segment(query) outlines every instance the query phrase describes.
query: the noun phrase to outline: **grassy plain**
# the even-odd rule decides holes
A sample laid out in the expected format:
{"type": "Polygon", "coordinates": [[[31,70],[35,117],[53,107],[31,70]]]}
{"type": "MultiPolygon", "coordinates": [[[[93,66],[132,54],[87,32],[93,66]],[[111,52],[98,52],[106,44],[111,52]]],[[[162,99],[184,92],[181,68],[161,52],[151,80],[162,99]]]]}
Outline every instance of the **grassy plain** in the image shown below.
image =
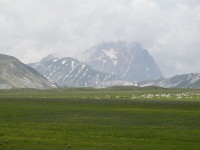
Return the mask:
{"type": "Polygon", "coordinates": [[[48,90],[0,90],[0,149],[4,150],[8,149],[12,150],[35,149],[45,149],[49,150],[60,149],[60,150],[67,149],[92,149],[96,150],[101,149],[135,149],[133,150],[142,149],[161,149],[165,150],[172,149],[181,149],[196,150],[200,149],[200,103],[199,94],[200,90],[161,89],[148,88],[144,89],[130,88],[126,89],[116,88],[95,90],[93,89],[70,89],[48,90]]]}

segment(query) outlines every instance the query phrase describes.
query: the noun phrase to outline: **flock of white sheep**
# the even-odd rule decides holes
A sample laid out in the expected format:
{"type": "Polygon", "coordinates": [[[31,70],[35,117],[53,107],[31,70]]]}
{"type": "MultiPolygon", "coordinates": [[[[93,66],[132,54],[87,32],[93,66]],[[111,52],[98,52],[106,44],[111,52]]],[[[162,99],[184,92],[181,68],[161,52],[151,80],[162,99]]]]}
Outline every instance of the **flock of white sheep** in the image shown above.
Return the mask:
{"type": "MultiPolygon", "coordinates": [[[[184,93],[177,93],[171,94],[167,93],[169,94],[164,93],[160,94],[150,94],[152,93],[148,94],[134,94],[131,96],[113,96],[107,95],[103,98],[105,99],[181,99],[179,100],[184,99],[192,99],[190,100],[194,99],[192,100],[196,99],[200,99],[200,93],[192,93],[186,92],[184,93]]],[[[103,99],[99,97],[95,97],[95,99],[103,99]]]]}

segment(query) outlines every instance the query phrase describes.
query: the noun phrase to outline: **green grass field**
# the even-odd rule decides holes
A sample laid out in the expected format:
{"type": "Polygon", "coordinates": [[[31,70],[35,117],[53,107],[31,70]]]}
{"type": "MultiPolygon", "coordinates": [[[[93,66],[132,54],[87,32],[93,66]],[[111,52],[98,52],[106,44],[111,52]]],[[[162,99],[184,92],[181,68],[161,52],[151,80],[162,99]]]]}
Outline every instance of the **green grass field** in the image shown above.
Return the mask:
{"type": "Polygon", "coordinates": [[[128,89],[124,90],[120,89],[107,89],[103,90],[85,89],[61,89],[59,90],[12,90],[8,91],[4,90],[0,91],[0,150],[9,150],[45,149],[49,150],[60,149],[86,149],[99,150],[106,149],[135,149],[133,150],[141,149],[164,150],[173,149],[200,150],[200,103],[199,94],[200,90],[160,89],[128,89]]]}

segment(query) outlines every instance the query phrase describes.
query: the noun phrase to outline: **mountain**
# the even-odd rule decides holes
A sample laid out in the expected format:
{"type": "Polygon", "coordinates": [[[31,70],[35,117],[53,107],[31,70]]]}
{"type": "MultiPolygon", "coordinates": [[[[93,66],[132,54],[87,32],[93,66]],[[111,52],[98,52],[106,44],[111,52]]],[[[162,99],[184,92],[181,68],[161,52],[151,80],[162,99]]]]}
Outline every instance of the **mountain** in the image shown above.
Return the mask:
{"type": "MultiPolygon", "coordinates": [[[[48,79],[62,87],[105,87],[107,84],[107,82],[114,82],[110,85],[115,85],[114,81],[119,79],[115,77],[95,70],[85,63],[73,58],[69,57],[60,57],[60,58],[53,55],[49,55],[41,60],[40,62],[32,64],[28,64],[34,68],[48,79]]],[[[129,84],[126,82],[124,82],[124,84],[129,84]]]]}
{"type": "Polygon", "coordinates": [[[112,80],[110,81],[100,82],[98,86],[98,88],[103,88],[117,86],[123,87],[128,86],[137,86],[137,83],[135,82],[130,82],[122,80],[112,80]]]}
{"type": "Polygon", "coordinates": [[[162,78],[163,76],[160,70],[156,64],[154,60],[147,50],[143,48],[140,44],[136,43],[115,42],[111,42],[109,43],[103,43],[99,45],[97,45],[86,51],[81,55],[83,55],[82,59],[93,68],[94,68],[99,71],[116,76],[121,79],[124,80],[132,82],[135,81],[141,81],[162,78]]]}
{"type": "Polygon", "coordinates": [[[138,82],[138,86],[150,86],[152,85],[161,87],[170,88],[200,88],[200,73],[195,73],[197,74],[192,73],[191,74],[177,75],[173,77],[169,78],[161,79],[150,81],[138,82]]]}
{"type": "Polygon", "coordinates": [[[5,55],[0,54],[0,89],[22,88],[29,88],[42,89],[46,89],[56,87],[55,85],[50,82],[44,77],[35,70],[32,68],[22,63],[17,59],[11,56],[5,55]]]}

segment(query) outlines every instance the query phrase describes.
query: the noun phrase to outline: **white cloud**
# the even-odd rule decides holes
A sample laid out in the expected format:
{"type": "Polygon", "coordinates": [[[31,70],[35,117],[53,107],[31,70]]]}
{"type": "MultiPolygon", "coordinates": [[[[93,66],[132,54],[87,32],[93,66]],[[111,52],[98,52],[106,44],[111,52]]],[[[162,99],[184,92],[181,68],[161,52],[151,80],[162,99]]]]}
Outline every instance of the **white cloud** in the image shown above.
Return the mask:
{"type": "Polygon", "coordinates": [[[15,1],[9,0],[0,0],[0,52],[16,56],[24,62],[32,62],[38,60],[52,52],[56,52],[66,56],[72,56],[96,44],[106,41],[115,41],[122,40],[131,42],[132,41],[140,42],[144,47],[148,49],[153,56],[163,72],[166,76],[191,72],[200,72],[199,66],[200,64],[200,34],[200,0],[194,0],[120,0],[35,0],[19,0],[15,1]]]}

